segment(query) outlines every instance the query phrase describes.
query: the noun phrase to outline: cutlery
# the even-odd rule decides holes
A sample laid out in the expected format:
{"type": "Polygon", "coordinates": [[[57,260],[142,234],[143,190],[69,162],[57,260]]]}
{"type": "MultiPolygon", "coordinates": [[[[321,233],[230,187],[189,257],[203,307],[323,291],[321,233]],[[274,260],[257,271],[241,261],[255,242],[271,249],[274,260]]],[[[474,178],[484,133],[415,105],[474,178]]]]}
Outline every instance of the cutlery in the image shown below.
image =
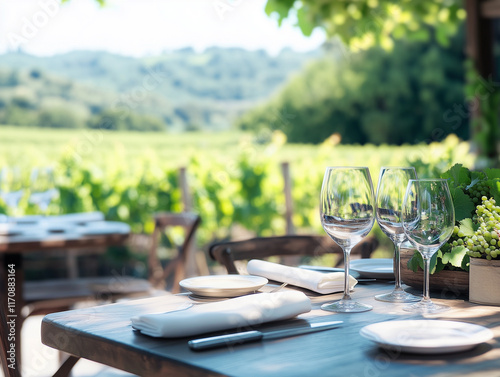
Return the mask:
{"type": "Polygon", "coordinates": [[[197,351],[224,346],[230,346],[248,342],[277,339],[332,329],[340,326],[344,322],[340,321],[328,321],[330,322],[313,323],[308,326],[305,326],[289,329],[270,331],[272,332],[250,331],[197,339],[189,341],[188,344],[190,348],[197,351]]]}

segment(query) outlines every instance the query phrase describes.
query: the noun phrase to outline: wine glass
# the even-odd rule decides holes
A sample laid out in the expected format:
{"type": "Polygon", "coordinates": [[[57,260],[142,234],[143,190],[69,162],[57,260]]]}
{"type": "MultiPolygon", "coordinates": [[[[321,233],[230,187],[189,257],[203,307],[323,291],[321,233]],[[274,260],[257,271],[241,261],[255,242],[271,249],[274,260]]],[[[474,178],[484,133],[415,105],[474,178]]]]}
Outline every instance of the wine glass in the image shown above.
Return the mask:
{"type": "Polygon", "coordinates": [[[322,305],[323,310],[338,312],[361,312],[371,310],[371,306],[353,301],[350,296],[349,275],[349,260],[351,249],[369,233],[374,223],[374,196],[371,178],[368,168],[364,167],[327,167],[324,177],[320,197],[320,212],[322,225],[326,233],[343,249],[345,270],[344,293],[342,299],[336,302],[322,305]]]}
{"type": "Polygon", "coordinates": [[[17,216],[19,215],[19,203],[24,193],[20,170],[19,167],[5,167],[0,170],[0,196],[5,203],[9,208],[12,215],[17,216]]]}
{"type": "Polygon", "coordinates": [[[31,188],[30,203],[37,205],[43,213],[46,213],[49,205],[55,196],[59,193],[55,187],[53,168],[46,168],[33,168],[31,175],[31,188]]]}
{"type": "Polygon", "coordinates": [[[429,277],[430,259],[447,240],[452,235],[455,223],[455,217],[454,208],[447,181],[443,179],[409,180],[403,204],[403,229],[409,240],[422,256],[424,261],[424,295],[420,302],[402,307],[407,311],[419,313],[436,313],[448,310],[449,306],[434,304],[431,300],[429,294],[429,277]]]}
{"type": "Polygon", "coordinates": [[[402,213],[403,200],[409,179],[417,179],[415,168],[411,167],[382,167],[380,173],[377,189],[376,200],[376,218],[379,225],[382,230],[391,240],[394,244],[394,263],[395,287],[392,292],[375,296],[376,299],[380,301],[402,303],[420,301],[421,298],[404,291],[401,285],[400,248],[402,243],[407,239],[403,229],[401,211],[402,213]]]}

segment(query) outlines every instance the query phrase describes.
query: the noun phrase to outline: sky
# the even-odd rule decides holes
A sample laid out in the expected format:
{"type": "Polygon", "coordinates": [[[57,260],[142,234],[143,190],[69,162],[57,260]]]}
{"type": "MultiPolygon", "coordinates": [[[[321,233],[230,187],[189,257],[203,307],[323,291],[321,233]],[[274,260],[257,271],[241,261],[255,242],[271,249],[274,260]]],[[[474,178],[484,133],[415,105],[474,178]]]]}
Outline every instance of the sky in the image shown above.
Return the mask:
{"type": "Polygon", "coordinates": [[[296,51],[308,51],[318,47],[326,40],[323,31],[316,30],[311,37],[304,37],[292,21],[287,21],[279,28],[276,20],[267,16],[264,11],[266,0],[107,0],[107,5],[101,9],[95,0],[73,0],[62,5],[59,0],[0,0],[0,53],[15,50],[20,47],[26,52],[34,55],[47,56],[75,50],[103,50],[124,55],[135,56],[153,55],[181,48],[191,47],[200,52],[209,47],[240,47],[251,50],[264,49],[274,55],[287,46],[296,51]]]}

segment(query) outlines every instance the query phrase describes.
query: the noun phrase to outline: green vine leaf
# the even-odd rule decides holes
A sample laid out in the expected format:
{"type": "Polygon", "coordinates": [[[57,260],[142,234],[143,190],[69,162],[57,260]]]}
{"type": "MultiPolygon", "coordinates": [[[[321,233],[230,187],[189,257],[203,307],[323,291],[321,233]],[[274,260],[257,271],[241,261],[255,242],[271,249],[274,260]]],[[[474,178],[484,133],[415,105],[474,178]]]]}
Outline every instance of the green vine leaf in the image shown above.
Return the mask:
{"type": "Polygon", "coordinates": [[[470,237],[474,236],[475,232],[479,227],[479,225],[474,223],[471,218],[467,218],[460,221],[460,225],[459,229],[463,232],[465,236],[470,237]]]}
{"type": "MultiPolygon", "coordinates": [[[[452,248],[451,252],[447,253],[448,259],[447,263],[449,263],[453,266],[456,267],[461,268],[464,259],[467,254],[467,249],[463,246],[457,246],[452,248]]],[[[443,256],[443,263],[445,263],[445,260],[443,256]]]]}
{"type": "Polygon", "coordinates": [[[460,221],[467,218],[470,218],[475,209],[475,205],[469,196],[464,193],[462,189],[456,188],[452,193],[454,207],[455,209],[455,220],[460,221]]]}
{"type": "Polygon", "coordinates": [[[413,255],[409,260],[407,263],[407,266],[411,271],[416,272],[418,271],[419,267],[422,268],[423,268],[423,261],[422,257],[418,251],[415,251],[413,255]]]}
{"type": "Polygon", "coordinates": [[[456,164],[441,176],[441,177],[445,179],[450,179],[449,184],[450,182],[451,187],[456,188],[460,186],[464,186],[471,184],[471,180],[469,170],[461,165],[463,164],[456,164]]]}
{"type": "Polygon", "coordinates": [[[500,179],[500,169],[496,169],[488,168],[484,170],[484,172],[486,175],[488,179],[493,179],[497,178],[500,179]]]}
{"type": "MultiPolygon", "coordinates": [[[[413,255],[408,262],[407,267],[414,272],[418,272],[420,267],[422,271],[424,268],[424,262],[422,256],[416,249],[413,255]]],[[[441,258],[437,259],[439,255],[441,257],[440,251],[436,252],[431,258],[430,263],[430,274],[441,271],[445,265],[441,262],[441,258]]]]}
{"type": "Polygon", "coordinates": [[[489,185],[491,194],[497,203],[500,203],[500,181],[498,180],[492,180],[489,185]]]}

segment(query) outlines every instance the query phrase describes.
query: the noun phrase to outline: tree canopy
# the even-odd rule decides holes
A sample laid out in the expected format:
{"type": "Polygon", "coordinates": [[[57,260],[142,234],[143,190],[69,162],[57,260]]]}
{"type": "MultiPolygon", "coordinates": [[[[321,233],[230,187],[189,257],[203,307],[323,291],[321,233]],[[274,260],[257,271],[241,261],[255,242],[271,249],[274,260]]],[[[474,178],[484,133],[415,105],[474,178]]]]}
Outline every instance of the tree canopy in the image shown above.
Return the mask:
{"type": "Polygon", "coordinates": [[[304,35],[310,35],[315,27],[323,28],[329,36],[338,35],[344,43],[354,50],[363,50],[376,44],[386,49],[392,49],[394,39],[428,40],[430,30],[434,30],[436,38],[442,45],[448,45],[450,39],[456,32],[461,20],[465,19],[466,13],[462,6],[462,0],[434,0],[430,1],[416,0],[335,0],[326,1],[310,0],[267,0],[266,13],[270,15],[276,15],[280,24],[286,18],[296,18],[299,26],[304,35]]]}

